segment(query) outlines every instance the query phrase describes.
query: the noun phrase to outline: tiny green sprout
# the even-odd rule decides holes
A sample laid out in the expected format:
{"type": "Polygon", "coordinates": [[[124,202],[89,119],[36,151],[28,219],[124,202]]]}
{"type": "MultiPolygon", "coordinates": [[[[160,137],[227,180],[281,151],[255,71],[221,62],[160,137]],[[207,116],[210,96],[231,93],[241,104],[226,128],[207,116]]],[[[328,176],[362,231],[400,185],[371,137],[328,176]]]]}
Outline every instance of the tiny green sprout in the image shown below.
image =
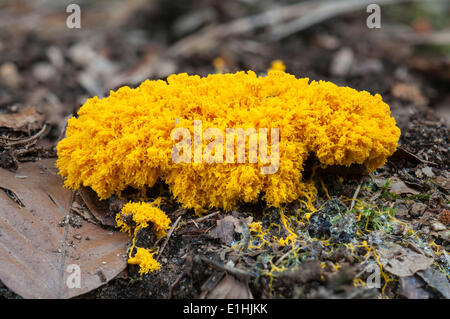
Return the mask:
{"type": "Polygon", "coordinates": [[[358,223],[359,227],[367,231],[374,230],[383,230],[388,233],[392,231],[393,227],[391,222],[395,213],[395,209],[389,209],[385,211],[379,209],[375,207],[363,207],[360,212],[362,217],[358,223]]]}
{"type": "Polygon", "coordinates": [[[393,194],[389,192],[390,184],[391,184],[391,180],[389,177],[386,181],[384,186],[382,187],[381,194],[382,197],[388,196],[392,194],[393,196],[393,194]]]}
{"type": "Polygon", "coordinates": [[[334,226],[341,220],[342,216],[339,214],[337,214],[331,218],[330,221],[333,226],[334,226]]]}

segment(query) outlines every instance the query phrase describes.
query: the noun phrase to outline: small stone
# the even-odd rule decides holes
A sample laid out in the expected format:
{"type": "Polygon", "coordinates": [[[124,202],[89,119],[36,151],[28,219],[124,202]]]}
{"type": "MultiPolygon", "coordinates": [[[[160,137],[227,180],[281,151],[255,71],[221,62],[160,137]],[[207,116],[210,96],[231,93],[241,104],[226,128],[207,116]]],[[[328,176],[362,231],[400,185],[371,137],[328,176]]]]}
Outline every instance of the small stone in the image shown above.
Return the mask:
{"type": "Polygon", "coordinates": [[[421,178],[423,177],[423,173],[422,169],[418,168],[420,169],[417,169],[415,172],[416,177],[421,178]]]}
{"type": "Polygon", "coordinates": [[[364,60],[354,64],[350,70],[350,74],[353,76],[372,74],[378,74],[382,72],[383,72],[383,65],[379,60],[375,59],[366,59],[364,60]]]}
{"type": "Polygon", "coordinates": [[[397,203],[397,200],[395,203],[395,216],[398,217],[406,217],[408,214],[408,209],[406,205],[402,203],[397,203]]]}
{"type": "Polygon", "coordinates": [[[414,217],[418,217],[422,215],[426,209],[427,207],[425,204],[421,203],[414,203],[411,208],[409,214],[414,217]]]}
{"type": "Polygon", "coordinates": [[[318,35],[315,40],[318,45],[324,49],[333,50],[338,48],[340,44],[339,39],[335,37],[328,34],[323,33],[318,35]]]}
{"type": "Polygon", "coordinates": [[[15,64],[10,62],[7,62],[0,66],[0,81],[5,85],[13,89],[18,88],[22,82],[23,81],[21,76],[15,64]]]}
{"type": "Polygon", "coordinates": [[[78,240],[81,240],[83,238],[79,235],[75,235],[72,237],[78,240]]]}
{"type": "MultiPolygon", "coordinates": [[[[437,191],[436,191],[431,194],[429,199],[429,203],[431,207],[435,207],[439,206],[443,202],[443,198],[441,193],[437,191]]],[[[440,220],[439,220],[439,221],[443,222],[440,220]]]]}
{"type": "Polygon", "coordinates": [[[33,68],[32,73],[33,71],[33,76],[39,80],[45,82],[50,80],[55,77],[56,73],[56,70],[51,64],[47,63],[36,63],[33,68]]]}
{"type": "Polygon", "coordinates": [[[430,177],[434,177],[434,172],[433,174],[432,168],[427,166],[428,167],[422,168],[422,171],[426,176],[432,178],[430,177]]]}
{"type": "Polygon", "coordinates": [[[450,230],[443,230],[438,233],[440,238],[448,242],[449,240],[450,242],[450,230]]]}
{"type": "Polygon", "coordinates": [[[437,221],[431,224],[431,226],[433,230],[438,232],[441,231],[446,230],[446,226],[443,224],[437,221]]]}
{"type": "Polygon", "coordinates": [[[341,49],[336,53],[331,62],[330,69],[330,73],[334,76],[346,76],[349,72],[353,63],[354,59],[354,54],[353,52],[350,48],[346,47],[341,49]]]}
{"type": "Polygon", "coordinates": [[[64,57],[62,52],[61,49],[55,46],[51,46],[47,51],[47,56],[49,59],[52,65],[58,68],[62,68],[64,63],[64,57]]]}

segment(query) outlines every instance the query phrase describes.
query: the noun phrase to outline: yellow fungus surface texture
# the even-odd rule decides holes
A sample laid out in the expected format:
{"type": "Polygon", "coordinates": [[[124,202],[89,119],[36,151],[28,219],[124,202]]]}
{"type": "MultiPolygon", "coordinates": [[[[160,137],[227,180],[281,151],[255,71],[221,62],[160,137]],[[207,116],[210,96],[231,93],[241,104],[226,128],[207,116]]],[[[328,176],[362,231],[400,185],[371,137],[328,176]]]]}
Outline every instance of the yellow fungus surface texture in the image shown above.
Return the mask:
{"type": "Polygon", "coordinates": [[[152,224],[156,235],[158,238],[162,237],[166,235],[166,231],[170,228],[170,220],[164,212],[160,208],[156,207],[151,204],[143,202],[139,202],[135,203],[129,202],[122,207],[121,213],[116,215],[116,219],[117,227],[120,227],[122,231],[127,232],[131,235],[131,229],[129,224],[125,221],[127,217],[131,217],[132,221],[136,224],[135,232],[139,231],[140,229],[148,227],[150,222],[152,224]]]}
{"type": "Polygon", "coordinates": [[[133,236],[133,244],[129,251],[129,256],[128,263],[139,265],[139,272],[141,275],[150,273],[159,269],[161,265],[153,257],[157,252],[141,247],[136,247],[136,252],[134,256],[131,256],[134,250],[137,235],[140,229],[149,227],[149,223],[151,223],[157,237],[159,238],[165,236],[171,222],[167,215],[157,206],[159,203],[159,199],[151,203],[144,202],[128,203],[123,206],[121,212],[116,215],[116,220],[117,226],[122,232],[126,232],[133,236]]]}
{"type": "MultiPolygon", "coordinates": [[[[271,206],[277,207],[302,197],[307,197],[316,192],[314,185],[303,180],[304,161],[312,151],[324,166],[362,164],[371,172],[382,165],[396,149],[400,133],[388,106],[380,96],[323,81],[311,81],[307,78],[298,79],[283,71],[281,66],[276,63],[266,76],[258,76],[252,71],[229,74],[216,74],[205,77],[183,74],[171,75],[166,80],[147,80],[137,88],[122,87],[105,98],[90,98],[80,109],[77,116],[69,120],[65,138],[58,143],[57,148],[59,173],[65,177],[65,186],[74,189],[84,186],[90,187],[103,199],[122,192],[127,186],[142,190],[154,185],[158,179],[166,182],[175,198],[186,208],[194,208],[197,212],[214,207],[226,209],[233,209],[241,202],[254,202],[262,198],[271,206]],[[203,132],[209,128],[216,128],[223,132],[228,128],[279,129],[279,167],[275,174],[262,174],[260,168],[267,165],[260,160],[256,162],[225,162],[175,163],[171,157],[173,146],[178,142],[171,139],[171,132],[176,128],[187,128],[194,137],[194,121],[202,121],[203,132]]],[[[213,141],[212,137],[201,141],[203,148],[213,141]]],[[[249,148],[246,142],[246,151],[248,156],[249,148]]],[[[194,158],[194,144],[191,149],[194,158]]]]}
{"type": "Polygon", "coordinates": [[[271,71],[284,71],[286,70],[286,66],[284,65],[283,61],[279,60],[275,60],[271,62],[270,72],[271,71]]]}
{"type": "Polygon", "coordinates": [[[135,256],[128,259],[128,263],[131,264],[135,264],[140,266],[139,271],[140,275],[147,274],[160,269],[160,264],[155,260],[153,256],[157,252],[153,252],[147,249],[142,248],[138,247],[135,256]]]}

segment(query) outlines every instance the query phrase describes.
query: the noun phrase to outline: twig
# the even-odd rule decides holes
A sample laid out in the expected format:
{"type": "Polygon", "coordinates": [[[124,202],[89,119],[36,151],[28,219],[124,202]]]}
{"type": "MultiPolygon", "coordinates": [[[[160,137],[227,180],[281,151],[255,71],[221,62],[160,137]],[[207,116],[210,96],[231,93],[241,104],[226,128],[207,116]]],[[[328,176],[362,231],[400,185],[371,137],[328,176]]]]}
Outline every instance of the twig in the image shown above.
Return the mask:
{"type": "Polygon", "coordinates": [[[43,135],[46,130],[47,127],[45,123],[39,132],[38,132],[34,135],[30,137],[22,139],[12,139],[5,137],[0,137],[0,139],[4,140],[7,142],[2,142],[3,145],[7,147],[12,146],[26,144],[32,142],[36,140],[42,135],[43,135]]]}
{"type": "Polygon", "coordinates": [[[445,30],[439,31],[429,32],[425,34],[419,34],[409,29],[403,29],[403,28],[399,30],[397,29],[389,29],[388,36],[393,38],[397,40],[404,41],[410,43],[414,45],[448,45],[450,42],[450,30],[445,30]]]}
{"type": "Polygon", "coordinates": [[[15,157],[21,156],[34,152],[39,152],[40,149],[42,152],[42,148],[38,147],[35,147],[36,141],[34,141],[28,145],[25,146],[28,147],[32,147],[30,148],[24,149],[20,149],[16,151],[13,152],[15,157]]]}
{"type": "Polygon", "coordinates": [[[308,28],[314,25],[336,16],[359,10],[373,3],[380,5],[397,4],[408,2],[429,1],[434,1],[432,0],[379,0],[374,2],[373,0],[349,0],[337,1],[333,0],[331,1],[324,1],[318,2],[319,4],[316,9],[311,10],[305,14],[303,14],[298,18],[283,25],[276,26],[271,30],[270,35],[271,40],[275,41],[280,40],[288,36],[308,28]]]}
{"type": "Polygon", "coordinates": [[[177,217],[184,215],[187,211],[186,209],[181,207],[181,208],[178,209],[171,213],[170,212],[170,217],[174,218],[177,217]]]}
{"type": "MultiPolygon", "coordinates": [[[[347,13],[361,9],[374,2],[373,0],[323,0],[321,1],[313,0],[285,6],[247,17],[237,19],[227,23],[211,27],[207,27],[196,33],[186,37],[176,43],[168,49],[167,53],[169,57],[185,56],[206,48],[214,46],[219,40],[232,36],[245,34],[260,28],[266,27],[271,25],[275,26],[272,30],[270,36],[272,40],[279,40],[291,34],[298,32],[335,16],[347,13]],[[288,20],[293,20],[285,24],[280,24],[288,20]]],[[[380,5],[387,4],[398,4],[406,2],[431,1],[435,0],[378,0],[376,3],[380,5]]]]}
{"type": "Polygon", "coordinates": [[[187,221],[187,223],[193,223],[195,224],[200,223],[200,222],[210,218],[220,213],[220,211],[217,211],[212,213],[196,219],[194,220],[190,219],[192,220],[187,221]]]}
{"type": "Polygon", "coordinates": [[[239,277],[245,277],[243,278],[253,277],[257,277],[253,274],[238,268],[229,266],[230,265],[224,265],[209,259],[203,256],[200,256],[200,258],[203,262],[207,263],[220,270],[225,271],[239,277]]]}
{"type": "Polygon", "coordinates": [[[284,254],[276,261],[275,266],[278,266],[285,257],[286,257],[291,253],[293,252],[291,251],[289,251],[284,254]]]}
{"type": "Polygon", "coordinates": [[[358,195],[362,184],[362,182],[361,182],[356,189],[352,198],[351,204],[349,210],[352,210],[353,208],[358,195]]]}
{"type": "MultiPolygon", "coordinates": [[[[208,26],[195,33],[183,38],[168,48],[165,52],[158,56],[152,58],[150,62],[145,63],[146,70],[153,70],[158,65],[165,62],[168,58],[172,59],[180,57],[187,57],[200,52],[205,51],[214,47],[222,40],[226,38],[238,35],[243,35],[268,26],[275,26],[269,36],[273,40],[279,40],[291,34],[305,29],[313,25],[335,16],[356,10],[373,2],[373,0],[342,0],[338,1],[322,0],[312,0],[298,3],[277,8],[272,8],[262,13],[237,19],[230,22],[213,26],[208,26]],[[290,22],[283,24],[284,20],[290,22]]],[[[111,82],[105,86],[111,89],[126,82],[138,83],[147,77],[150,71],[147,71],[137,77],[127,74],[123,74],[123,78],[111,80],[111,82]]],[[[431,1],[434,0],[378,0],[376,4],[396,4],[404,2],[431,1]]]]}
{"type": "Polygon", "coordinates": [[[178,217],[178,218],[172,226],[168,233],[166,237],[166,239],[163,244],[160,251],[159,252],[157,257],[157,261],[158,261],[168,242],[172,234],[179,222],[181,218],[181,216],[178,217]]]}
{"type": "Polygon", "coordinates": [[[174,282],[170,285],[169,290],[169,291],[167,299],[171,299],[173,294],[173,290],[177,284],[181,281],[181,279],[185,277],[187,273],[185,271],[179,275],[174,282]]]}
{"type": "Polygon", "coordinates": [[[256,29],[279,23],[285,20],[289,20],[301,15],[306,14],[313,8],[317,6],[317,1],[310,1],[308,2],[303,2],[274,9],[273,8],[265,12],[258,14],[242,18],[223,24],[211,27],[207,27],[196,33],[184,38],[176,43],[168,49],[168,55],[173,57],[191,54],[196,51],[223,39],[231,36],[244,34],[252,31],[256,29]]]}

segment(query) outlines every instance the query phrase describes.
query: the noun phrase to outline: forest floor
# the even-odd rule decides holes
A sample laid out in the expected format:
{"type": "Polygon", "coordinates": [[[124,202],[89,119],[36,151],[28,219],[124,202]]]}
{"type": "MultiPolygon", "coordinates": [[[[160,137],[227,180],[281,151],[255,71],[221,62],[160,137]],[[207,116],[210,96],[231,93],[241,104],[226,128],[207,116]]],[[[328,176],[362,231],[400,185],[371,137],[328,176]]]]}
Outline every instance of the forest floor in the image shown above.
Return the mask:
{"type": "MultiPolygon", "coordinates": [[[[272,40],[283,21],[258,27],[254,20],[237,20],[269,9],[276,4],[269,1],[256,5],[246,1],[133,1],[126,2],[78,1],[82,7],[82,29],[68,29],[65,25],[67,15],[63,2],[47,1],[34,2],[10,1],[0,2],[0,168],[16,173],[23,164],[56,157],[55,145],[62,136],[67,121],[89,97],[108,95],[108,91],[126,85],[134,87],[147,78],[164,80],[169,74],[182,72],[203,75],[224,71],[252,70],[264,75],[273,60],[283,60],[288,73],[313,80],[324,80],[381,95],[389,105],[402,133],[398,150],[385,165],[368,176],[357,167],[320,169],[312,175],[319,192],[314,204],[317,211],[308,210],[301,201],[293,202],[283,210],[265,207],[264,203],[244,205],[231,212],[212,210],[200,217],[174,203],[164,184],[157,187],[164,200],[162,208],[177,225],[167,242],[158,241],[160,271],[140,277],[137,266],[130,265],[107,283],[77,298],[341,298],[450,298],[450,179],[449,138],[450,112],[450,42],[442,43],[439,38],[450,23],[445,19],[450,9],[438,12],[414,4],[403,4],[383,9],[382,28],[370,29],[366,27],[367,12],[362,10],[332,17],[303,30],[272,40]],[[254,221],[261,221],[261,230],[247,227],[254,221]],[[241,21],[241,30],[227,21],[241,21]],[[282,238],[290,238],[289,245],[281,243],[282,238]]],[[[108,222],[87,214],[99,201],[86,202],[87,195],[74,194],[79,215],[102,228],[117,232],[108,222]]],[[[137,239],[138,246],[151,247],[155,244],[153,231],[143,229],[137,239]]],[[[19,298],[0,281],[0,298],[19,298]]],[[[114,213],[116,201],[110,200],[106,209],[114,213]]],[[[280,1],[278,7],[289,5],[290,1],[280,1]]]]}

